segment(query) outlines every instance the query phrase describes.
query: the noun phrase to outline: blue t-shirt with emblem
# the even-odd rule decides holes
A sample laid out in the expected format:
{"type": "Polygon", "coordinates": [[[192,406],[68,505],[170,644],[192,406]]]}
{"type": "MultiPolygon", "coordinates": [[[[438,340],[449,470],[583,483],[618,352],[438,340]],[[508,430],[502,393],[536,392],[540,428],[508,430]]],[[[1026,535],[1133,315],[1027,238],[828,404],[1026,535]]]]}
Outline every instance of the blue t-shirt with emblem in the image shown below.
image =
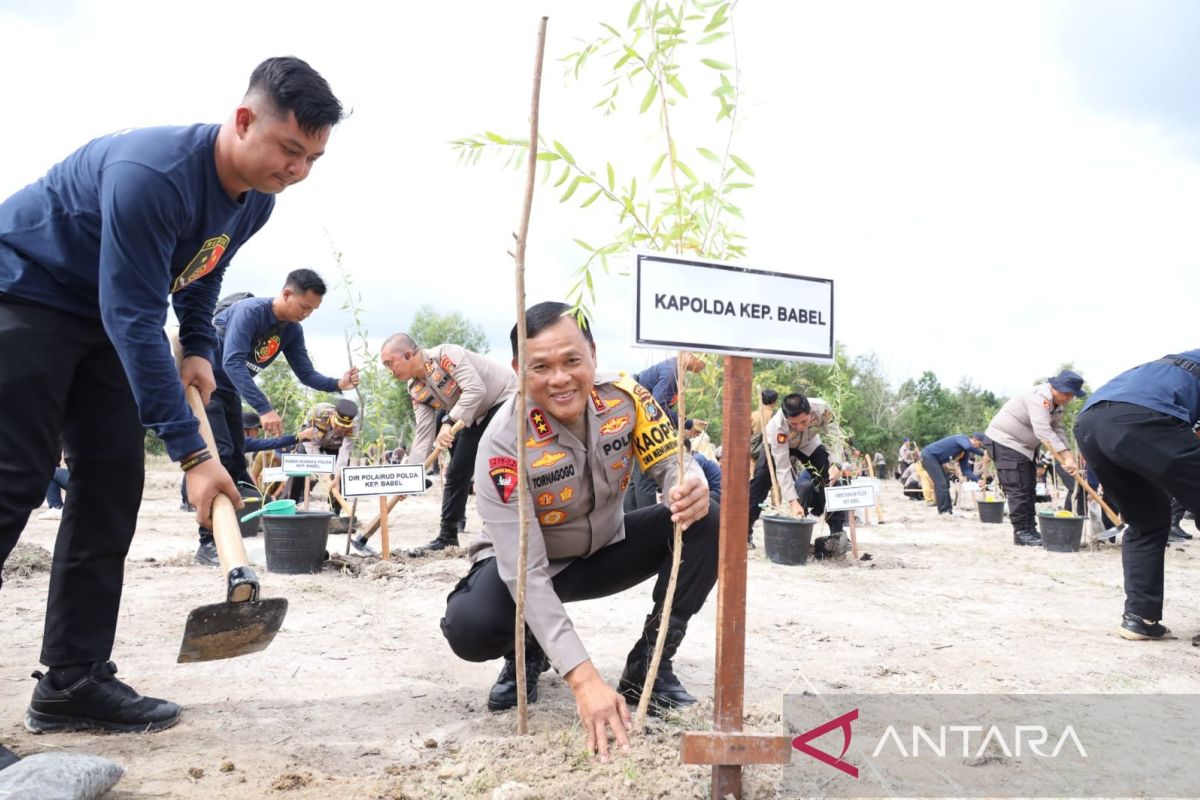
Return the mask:
{"type": "MultiPolygon", "coordinates": [[[[1200,378],[1182,367],[1159,360],[1139,365],[1115,377],[1091,395],[1084,407],[1085,411],[1097,403],[1103,401],[1128,403],[1144,407],[1179,419],[1195,427],[1200,420],[1200,378]]],[[[1195,363],[1200,367],[1200,350],[1193,350],[1164,356],[1165,359],[1181,359],[1195,363]]]]}
{"type": "Polygon", "coordinates": [[[240,246],[266,223],[274,206],[274,197],[250,190],[232,199],[220,183],[215,164],[215,145],[219,124],[127,130],[92,140],[0,205],[0,293],[69,313],[101,320],[125,368],[144,426],[154,428],[175,460],[204,447],[196,422],[186,402],[164,331],[169,304],[175,308],[185,353],[213,361],[216,342],[211,319],[225,268],[240,246]]]}
{"type": "Polygon", "coordinates": [[[261,415],[273,409],[271,403],[254,382],[254,377],[271,364],[281,352],[286,356],[288,364],[302,384],[316,390],[333,393],[340,391],[337,379],[316,372],[308,355],[301,325],[277,320],[272,308],[272,298],[251,297],[234,303],[217,315],[214,322],[218,335],[217,357],[214,363],[214,375],[218,388],[237,393],[261,415]]]}

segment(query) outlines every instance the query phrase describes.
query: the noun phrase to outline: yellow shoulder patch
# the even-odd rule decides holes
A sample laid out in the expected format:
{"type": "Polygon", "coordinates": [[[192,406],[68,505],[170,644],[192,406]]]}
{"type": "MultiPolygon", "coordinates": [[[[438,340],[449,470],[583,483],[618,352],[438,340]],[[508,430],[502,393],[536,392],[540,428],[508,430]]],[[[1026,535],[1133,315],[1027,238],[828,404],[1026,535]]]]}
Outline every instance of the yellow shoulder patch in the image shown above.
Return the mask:
{"type": "Polygon", "coordinates": [[[677,431],[650,392],[623,373],[614,384],[633,399],[636,411],[636,419],[634,424],[633,443],[640,467],[645,471],[676,454],[679,447],[677,431]]]}

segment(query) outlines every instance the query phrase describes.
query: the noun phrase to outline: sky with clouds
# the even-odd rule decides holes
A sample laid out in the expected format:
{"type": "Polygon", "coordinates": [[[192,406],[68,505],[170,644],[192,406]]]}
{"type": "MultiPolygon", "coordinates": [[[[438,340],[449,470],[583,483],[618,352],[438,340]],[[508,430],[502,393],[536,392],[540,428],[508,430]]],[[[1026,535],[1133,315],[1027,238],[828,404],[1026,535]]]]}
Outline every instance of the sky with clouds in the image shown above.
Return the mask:
{"type": "MultiPolygon", "coordinates": [[[[1006,395],[1071,360],[1094,386],[1141,361],[1200,346],[1191,327],[1200,295],[1195,277],[1200,186],[1200,5],[1185,2],[1094,0],[978,2],[739,2],[733,11],[742,101],[733,149],[754,167],[758,185],[740,198],[751,267],[832,278],[837,286],[836,335],[854,355],[877,352],[894,384],[930,368],[951,386],[963,378],[1006,395]]],[[[542,134],[565,143],[582,164],[645,175],[662,147],[654,115],[627,108],[608,119],[591,110],[607,68],[597,61],[578,82],[564,75],[559,57],[597,35],[599,21],[623,22],[631,2],[461,2],[420,4],[211,1],[189,5],[139,0],[0,0],[6,124],[0,127],[0,197],[13,193],[90,138],[124,127],[226,120],[256,63],[271,55],[296,54],[321,71],[354,114],[338,128],[309,180],[283,194],[268,226],[240,250],[224,288],[273,294],[288,270],[308,265],[334,281],[333,242],[356,279],[374,342],[407,326],[419,305],[462,312],[485,328],[495,356],[505,360],[515,304],[509,250],[523,191],[523,174],[489,161],[463,168],[447,142],[486,130],[525,135],[537,22],[550,15],[541,118],[542,134]]],[[[537,186],[525,279],[529,300],[561,299],[583,254],[573,239],[600,241],[615,229],[610,209],[558,204],[559,190],[537,186]]],[[[602,286],[596,309],[601,366],[636,370],[666,352],[632,349],[633,282],[615,275],[602,286]]],[[[678,113],[682,152],[724,145],[706,89],[714,74],[693,62],[682,73],[698,108],[678,113]]],[[[333,375],[344,369],[342,296],[335,290],[305,329],[318,368],[333,375]]],[[[730,61],[734,54],[724,42],[703,55],[730,61]]]]}

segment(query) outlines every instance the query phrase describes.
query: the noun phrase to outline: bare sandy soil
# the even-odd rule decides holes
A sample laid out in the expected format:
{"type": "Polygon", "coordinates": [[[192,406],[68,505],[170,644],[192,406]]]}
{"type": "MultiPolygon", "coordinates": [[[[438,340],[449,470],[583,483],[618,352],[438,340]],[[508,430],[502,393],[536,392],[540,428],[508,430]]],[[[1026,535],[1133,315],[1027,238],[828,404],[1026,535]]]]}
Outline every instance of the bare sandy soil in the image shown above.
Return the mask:
{"type": "MultiPolygon", "coordinates": [[[[178,507],[178,471],[161,464],[147,474],[146,496],[130,557],[114,656],[122,677],[142,692],[175,700],[186,707],[181,723],[151,735],[28,734],[21,723],[40,646],[47,572],[9,576],[1,592],[0,741],[24,755],[54,749],[101,753],[129,770],[111,798],[684,798],[709,796],[709,769],[678,764],[680,732],[709,727],[712,709],[715,598],[694,621],[676,662],[676,672],[703,702],[680,719],[655,723],[630,754],[601,765],[586,755],[570,691],[555,673],[543,675],[540,702],[531,707],[531,736],[515,737],[515,712],[490,714],[484,701],[500,665],[463,663],[451,654],[438,629],[445,597],[467,566],[463,558],[398,558],[391,566],[351,557],[354,569],[332,567],[315,576],[264,575],[264,596],[286,596],[291,606],[282,630],[267,651],[238,659],[182,665],[174,663],[187,612],[223,596],[218,572],[189,563],[196,544],[194,523],[178,507]]],[[[895,482],[886,483],[884,525],[860,528],[860,546],[873,560],[772,565],[759,549],[750,552],[746,675],[747,729],[781,733],[781,695],[810,686],[820,692],[1200,692],[1200,649],[1190,641],[1200,630],[1200,541],[1168,550],[1166,622],[1179,638],[1157,643],[1129,643],[1116,636],[1122,603],[1119,547],[1063,555],[1011,546],[1011,528],[967,519],[939,519],[932,508],[903,499],[895,482]]],[[[650,604],[648,583],[623,596],[571,606],[572,616],[600,672],[614,682],[650,604]]],[[[401,503],[392,515],[393,548],[411,548],[433,537],[440,500],[437,490],[401,503]]],[[[779,798],[780,767],[747,768],[747,798],[779,798]]],[[[38,520],[35,512],[22,541],[52,549],[57,523],[38,520]]],[[[251,561],[264,563],[261,537],[247,540],[251,561]]],[[[345,537],[330,537],[330,551],[342,551],[345,537]]],[[[479,530],[472,502],[467,531],[479,530]]]]}

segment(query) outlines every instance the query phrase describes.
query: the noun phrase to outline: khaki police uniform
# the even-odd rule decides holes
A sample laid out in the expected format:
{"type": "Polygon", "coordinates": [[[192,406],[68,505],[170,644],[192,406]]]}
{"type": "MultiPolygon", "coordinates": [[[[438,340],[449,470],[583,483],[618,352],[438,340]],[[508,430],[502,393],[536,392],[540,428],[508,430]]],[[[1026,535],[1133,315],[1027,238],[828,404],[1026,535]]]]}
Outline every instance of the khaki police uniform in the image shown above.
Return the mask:
{"type": "MultiPolygon", "coordinates": [[[[484,530],[469,549],[473,568],[450,595],[442,629],[455,652],[466,660],[483,661],[511,653],[513,642],[513,596],[516,590],[519,531],[516,436],[525,436],[528,489],[525,495],[529,524],[526,600],[527,625],[553,664],[564,675],[589,657],[562,603],[611,595],[658,573],[654,594],[656,610],[664,597],[673,528],[668,507],[661,504],[624,514],[621,499],[632,477],[635,461],[665,489],[677,483],[679,441],[670,419],[648,391],[624,375],[598,374],[585,411],[586,438],[581,442],[561,423],[532,404],[525,419],[517,419],[515,397],[503,404],[482,438],[475,473],[476,493],[484,530]]],[[[683,560],[672,615],[687,618],[700,609],[715,581],[718,516],[714,503],[708,516],[692,524],[684,535],[683,560]]],[[[686,456],[686,473],[703,481],[701,468],[686,456]]]]}
{"type": "Polygon", "coordinates": [[[991,441],[987,448],[994,462],[998,478],[1007,498],[1011,523],[1015,533],[1035,530],[1036,476],[1035,453],[1043,439],[1050,442],[1057,452],[1068,448],[1062,421],[1064,408],[1054,402],[1050,384],[1046,382],[1012,398],[998,411],[984,433],[991,441]]]}
{"type": "MultiPolygon", "coordinates": [[[[768,497],[771,487],[770,471],[766,461],[767,453],[773,459],[782,505],[787,506],[791,501],[800,499],[796,487],[796,473],[792,465],[793,457],[807,465],[813,480],[812,507],[808,510],[815,515],[824,514],[825,498],[824,488],[829,482],[830,453],[824,442],[823,436],[829,440],[831,448],[839,446],[843,437],[834,412],[827,402],[819,398],[809,398],[811,421],[805,431],[794,431],[787,424],[782,408],[769,419],[764,427],[763,452],[758,461],[751,481],[749,527],[753,527],[761,512],[760,504],[768,497]]],[[[827,519],[832,533],[843,530],[845,512],[833,512],[827,519]]]]}
{"type": "Polygon", "coordinates": [[[457,524],[464,519],[479,442],[493,415],[503,402],[515,394],[517,382],[513,369],[453,344],[444,344],[423,350],[419,353],[425,365],[425,377],[408,381],[408,391],[413,404],[416,428],[413,446],[405,463],[423,463],[428,457],[436,441],[438,411],[444,411],[450,423],[461,420],[465,425],[455,439],[445,477],[439,539],[457,545],[457,524]]]}

